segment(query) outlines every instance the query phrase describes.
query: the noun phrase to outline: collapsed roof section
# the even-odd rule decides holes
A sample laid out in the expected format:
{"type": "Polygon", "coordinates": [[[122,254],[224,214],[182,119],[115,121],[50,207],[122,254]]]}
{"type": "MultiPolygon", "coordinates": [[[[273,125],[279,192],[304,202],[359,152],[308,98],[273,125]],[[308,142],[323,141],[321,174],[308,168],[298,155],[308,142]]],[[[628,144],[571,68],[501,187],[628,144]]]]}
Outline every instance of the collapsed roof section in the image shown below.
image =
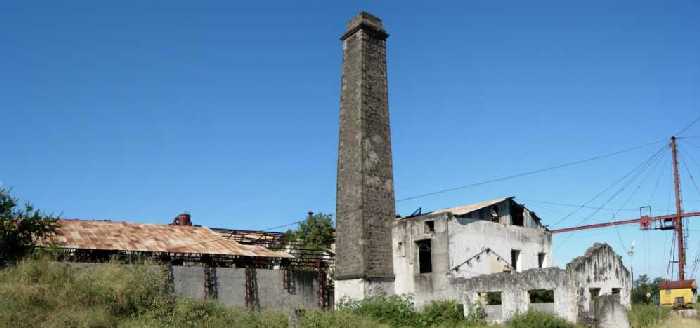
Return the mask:
{"type": "Polygon", "coordinates": [[[508,225],[523,226],[533,228],[546,229],[535,212],[528,209],[522,204],[515,201],[515,197],[511,196],[509,197],[503,197],[471,204],[448,208],[440,209],[431,212],[414,215],[404,218],[405,219],[421,216],[433,216],[448,215],[452,217],[491,221],[508,225]]]}

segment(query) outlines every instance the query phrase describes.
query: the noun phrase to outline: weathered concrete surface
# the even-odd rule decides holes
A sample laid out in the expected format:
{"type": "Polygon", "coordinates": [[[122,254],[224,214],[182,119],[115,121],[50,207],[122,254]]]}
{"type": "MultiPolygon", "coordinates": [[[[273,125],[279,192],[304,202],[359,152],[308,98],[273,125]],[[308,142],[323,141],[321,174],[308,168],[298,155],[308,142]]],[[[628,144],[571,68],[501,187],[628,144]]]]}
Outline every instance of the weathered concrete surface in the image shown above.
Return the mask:
{"type": "Polygon", "coordinates": [[[173,266],[173,286],[176,294],[195,299],[205,299],[205,285],[204,281],[205,277],[203,266],[173,266]]]}
{"type": "Polygon", "coordinates": [[[463,298],[466,313],[477,303],[484,303],[479,294],[489,292],[501,292],[502,312],[498,314],[490,313],[489,322],[505,322],[516,313],[535,309],[553,313],[572,322],[591,324],[606,322],[611,327],[618,327],[611,324],[627,317],[625,312],[629,309],[631,288],[629,271],[624,267],[621,257],[615,254],[608,244],[595,244],[587,250],[585,255],[575,259],[567,265],[566,270],[558,268],[532,269],[521,272],[488,274],[470,278],[455,278],[450,282],[453,287],[461,286],[460,289],[464,291],[463,298]],[[540,289],[552,290],[554,294],[554,303],[542,304],[531,304],[528,291],[540,289]],[[591,297],[591,288],[601,295],[597,298],[591,297]]]}
{"type": "Polygon", "coordinates": [[[630,326],[627,316],[628,309],[622,304],[619,295],[604,295],[596,298],[594,303],[595,305],[596,321],[594,327],[597,328],[629,328],[630,326]]]}
{"type": "Polygon", "coordinates": [[[513,273],[506,272],[480,276],[468,279],[457,278],[454,283],[463,285],[464,294],[465,316],[476,302],[483,303],[483,298],[478,294],[489,292],[501,292],[502,307],[500,315],[491,313],[487,320],[493,323],[499,323],[507,320],[517,313],[524,313],[531,309],[545,310],[575,323],[577,316],[576,292],[568,282],[568,275],[565,270],[557,268],[547,268],[545,269],[534,269],[513,273]],[[554,290],[554,302],[550,305],[536,304],[533,309],[530,299],[529,290],[554,290]]]}
{"type": "Polygon", "coordinates": [[[382,281],[362,279],[346,279],[344,280],[336,280],[334,285],[335,303],[339,304],[344,301],[362,299],[368,296],[385,295],[394,295],[394,281],[382,281]]]}
{"type": "Polygon", "coordinates": [[[282,309],[289,310],[297,308],[319,308],[318,293],[318,283],[313,272],[293,272],[290,278],[295,280],[295,288],[292,293],[284,288],[284,276],[285,272],[282,270],[257,270],[258,288],[258,296],[260,300],[260,307],[266,309],[282,309]]]}
{"type": "Polygon", "coordinates": [[[238,306],[242,307],[246,306],[245,292],[246,274],[244,268],[217,268],[217,294],[219,302],[229,306],[238,306]]]}
{"type": "MultiPolygon", "coordinates": [[[[362,11],[348,23],[347,30],[341,39],[343,43],[343,60],[337,181],[337,199],[336,206],[337,234],[336,247],[337,251],[335,276],[337,281],[360,279],[376,281],[387,281],[393,279],[391,244],[391,225],[395,215],[392,163],[387,90],[386,47],[387,34],[384,30],[380,19],[362,11]]],[[[346,293],[342,287],[336,291],[336,299],[352,295],[346,293]]],[[[363,292],[372,290],[364,287],[363,292]]]]}
{"type": "Polygon", "coordinates": [[[577,292],[578,297],[579,318],[583,323],[596,316],[592,313],[591,305],[593,300],[591,290],[598,289],[599,296],[613,294],[614,288],[619,291],[619,301],[625,308],[629,309],[631,305],[631,273],[624,267],[621,256],[620,258],[609,245],[596,243],[585,252],[587,253],[575,259],[565,267],[570,276],[570,280],[577,292]]]}
{"type": "Polygon", "coordinates": [[[393,245],[395,280],[395,289],[397,294],[412,294],[417,305],[421,306],[433,300],[442,299],[460,299],[462,291],[454,286],[450,280],[457,278],[469,278],[484,274],[498,273],[508,269],[511,259],[511,251],[516,250],[520,252],[517,271],[539,268],[540,253],[544,256],[542,267],[551,267],[551,234],[533,220],[528,210],[521,208],[524,219],[523,227],[512,225],[513,205],[508,198],[493,206],[498,215],[494,222],[485,219],[490,216],[491,207],[458,217],[447,213],[428,215],[398,220],[393,225],[393,245]],[[417,241],[429,239],[431,242],[432,273],[420,273],[419,269],[417,241]],[[428,221],[433,221],[434,230],[425,229],[428,221]],[[468,263],[464,262],[478,254],[477,258],[468,263]],[[485,247],[491,251],[484,252],[485,247]]]}

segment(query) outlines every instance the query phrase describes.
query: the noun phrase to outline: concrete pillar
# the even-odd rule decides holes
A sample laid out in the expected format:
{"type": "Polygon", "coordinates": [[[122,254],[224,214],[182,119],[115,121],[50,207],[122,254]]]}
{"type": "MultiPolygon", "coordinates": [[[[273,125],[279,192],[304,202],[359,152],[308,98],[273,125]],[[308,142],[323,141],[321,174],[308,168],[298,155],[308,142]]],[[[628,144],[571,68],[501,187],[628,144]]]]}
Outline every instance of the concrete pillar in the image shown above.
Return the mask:
{"type": "Polygon", "coordinates": [[[337,182],[337,202],[336,207],[337,240],[335,299],[340,301],[343,297],[360,298],[375,294],[393,294],[393,273],[391,224],[395,217],[395,200],[393,186],[392,157],[387,92],[386,47],[387,34],[380,19],[366,12],[361,12],[348,23],[346,32],[342,35],[343,59],[337,182]]]}

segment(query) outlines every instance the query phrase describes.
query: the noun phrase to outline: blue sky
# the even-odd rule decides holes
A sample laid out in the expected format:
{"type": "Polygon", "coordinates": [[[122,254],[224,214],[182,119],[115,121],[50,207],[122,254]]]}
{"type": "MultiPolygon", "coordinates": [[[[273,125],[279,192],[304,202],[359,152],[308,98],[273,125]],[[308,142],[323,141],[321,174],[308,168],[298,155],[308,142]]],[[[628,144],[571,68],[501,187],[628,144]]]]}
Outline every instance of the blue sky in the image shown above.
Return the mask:
{"type": "MultiPolygon", "coordinates": [[[[68,217],[165,223],[181,211],[190,211],[197,225],[258,229],[290,223],[302,217],[307,210],[334,213],[341,50],[339,38],[348,19],[363,8],[381,17],[390,35],[388,42],[389,89],[397,199],[567,162],[668,138],[700,115],[700,85],[699,2],[690,0],[669,2],[621,1],[562,2],[558,1],[465,1],[430,3],[398,1],[338,2],[123,1],[116,3],[3,1],[0,7],[0,127],[3,135],[0,181],[17,196],[45,210],[68,217]]],[[[553,225],[574,209],[541,201],[581,205],[664,146],[659,143],[617,156],[545,173],[397,203],[399,213],[408,214],[419,206],[427,210],[513,195],[553,225]]],[[[668,212],[671,180],[668,150],[608,203],[617,186],[588,205],[606,205],[606,210],[583,209],[564,220],[560,226],[638,216],[640,206],[651,205],[654,215],[668,212]]],[[[636,271],[665,276],[671,233],[641,232],[635,225],[554,237],[556,262],[564,264],[596,241],[607,241],[621,254],[634,242],[637,252],[631,260],[636,271]]],[[[681,139],[681,147],[691,172],[700,177],[700,138],[681,139]]],[[[700,209],[700,195],[684,171],[684,193],[687,209],[700,209]]],[[[700,223],[690,220],[689,268],[700,248],[700,223]]],[[[685,136],[700,136],[699,123],[686,131],[685,136]]]]}

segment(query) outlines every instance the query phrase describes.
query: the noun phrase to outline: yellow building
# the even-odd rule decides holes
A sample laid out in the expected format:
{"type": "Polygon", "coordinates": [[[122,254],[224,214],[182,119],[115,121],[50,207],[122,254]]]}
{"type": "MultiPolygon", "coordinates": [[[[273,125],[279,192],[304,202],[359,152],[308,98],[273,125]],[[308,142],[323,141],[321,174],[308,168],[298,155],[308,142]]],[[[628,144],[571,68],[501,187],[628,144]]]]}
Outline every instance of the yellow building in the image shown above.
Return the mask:
{"type": "Polygon", "coordinates": [[[694,304],[697,297],[696,293],[697,287],[695,280],[684,280],[680,281],[664,281],[659,286],[659,294],[660,305],[664,306],[681,307],[686,307],[691,306],[694,304]]]}

